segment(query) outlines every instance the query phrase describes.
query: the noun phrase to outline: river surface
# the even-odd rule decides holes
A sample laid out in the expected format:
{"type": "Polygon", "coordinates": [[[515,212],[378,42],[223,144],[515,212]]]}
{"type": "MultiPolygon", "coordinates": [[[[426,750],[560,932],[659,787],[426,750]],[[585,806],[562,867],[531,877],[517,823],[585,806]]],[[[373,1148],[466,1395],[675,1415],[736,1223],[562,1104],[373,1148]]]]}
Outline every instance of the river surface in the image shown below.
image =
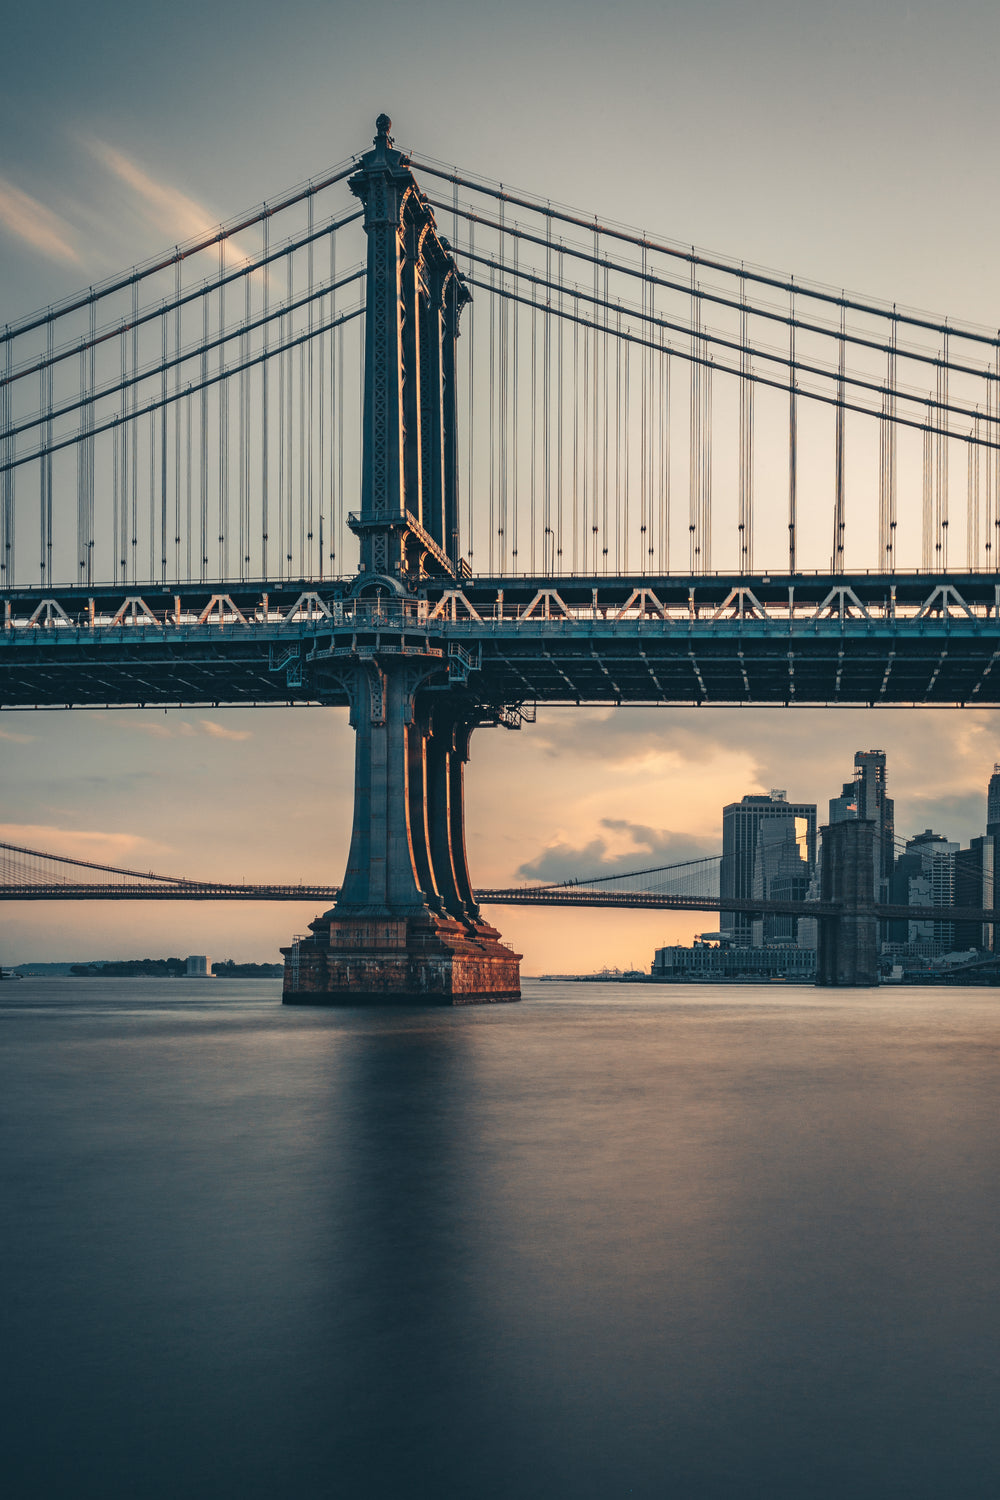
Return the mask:
{"type": "Polygon", "coordinates": [[[10,1500],[34,1497],[435,1500],[722,1500],[963,1500],[1000,1493],[1000,991],[941,989],[824,992],[801,988],[526,983],[522,1005],[451,1011],[282,1010],[276,981],[112,981],[27,980],[0,988],[0,1429],[0,1487],[10,1500]]]}

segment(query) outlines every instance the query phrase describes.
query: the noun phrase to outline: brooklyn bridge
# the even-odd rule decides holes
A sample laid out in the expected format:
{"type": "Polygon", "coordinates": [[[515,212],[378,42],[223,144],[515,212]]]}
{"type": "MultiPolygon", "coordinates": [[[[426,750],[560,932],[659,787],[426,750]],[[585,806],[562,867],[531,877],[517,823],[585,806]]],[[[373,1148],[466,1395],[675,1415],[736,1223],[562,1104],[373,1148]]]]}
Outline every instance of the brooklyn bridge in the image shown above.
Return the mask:
{"type": "MultiPolygon", "coordinates": [[[[518,958],[483,917],[480,903],[670,904],[719,911],[719,894],[600,886],[480,892],[465,855],[463,772],[475,728],[519,729],[541,704],[996,705],[1000,688],[1000,334],[726,259],[399,151],[383,114],[371,149],[202,237],[5,328],[0,386],[0,707],[309,704],[349,707],[356,735],[354,828],[342,883],[291,892],[333,905],[289,951],[285,1000],[307,1003],[396,999],[465,1003],[518,998],[518,958]]],[[[901,914],[874,901],[874,827],[856,822],[828,830],[819,899],[821,983],[874,983],[878,921],[901,914]]],[[[145,877],[144,899],[281,899],[280,891],[145,877]]],[[[947,908],[955,919],[993,921],[992,908],[947,908]]]]}

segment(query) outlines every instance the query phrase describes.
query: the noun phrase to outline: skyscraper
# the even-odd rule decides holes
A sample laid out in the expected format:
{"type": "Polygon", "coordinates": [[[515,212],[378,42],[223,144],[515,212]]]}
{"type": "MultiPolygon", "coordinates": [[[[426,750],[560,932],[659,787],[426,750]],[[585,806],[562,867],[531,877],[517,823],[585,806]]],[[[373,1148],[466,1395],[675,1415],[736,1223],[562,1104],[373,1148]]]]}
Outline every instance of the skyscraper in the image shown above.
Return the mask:
{"type": "Polygon", "coordinates": [[[986,834],[995,838],[1000,836],[1000,764],[995,763],[992,775],[988,784],[987,807],[987,819],[986,834]]]}
{"type": "MultiPolygon", "coordinates": [[[[812,876],[816,863],[816,804],[789,804],[784,790],[774,789],[767,795],[750,795],[723,808],[723,850],[720,874],[721,897],[751,898],[755,895],[777,899],[786,893],[771,889],[772,879],[788,887],[812,876]],[[766,826],[766,846],[758,861],[758,843],[766,826]]],[[[751,915],[722,911],[721,929],[743,947],[753,943],[753,924],[751,915]]]]}
{"type": "MultiPolygon", "coordinates": [[[[969,849],[957,851],[954,857],[955,865],[954,895],[956,904],[992,908],[994,903],[994,876],[996,857],[996,841],[993,834],[972,838],[969,849]]],[[[954,927],[954,948],[960,951],[970,948],[992,951],[994,946],[994,925],[972,922],[955,922],[954,927]]]]}
{"type": "MultiPolygon", "coordinates": [[[[907,921],[905,943],[926,945],[929,952],[946,953],[954,947],[954,923],[933,918],[918,920],[919,907],[951,905],[955,900],[956,858],[960,846],[929,829],[907,841],[904,852],[897,861],[894,902],[914,908],[914,919],[907,921]]],[[[900,924],[892,923],[892,936],[896,941],[896,933],[900,924]]]]}
{"type": "MultiPolygon", "coordinates": [[[[877,901],[889,902],[895,850],[894,817],[894,802],[887,795],[886,755],[883,750],[873,750],[855,752],[853,781],[843,784],[842,795],[829,801],[829,820],[831,824],[853,819],[873,821],[877,826],[876,843],[875,897],[877,901]]],[[[1000,776],[997,776],[997,808],[1000,819],[1000,776]]]]}

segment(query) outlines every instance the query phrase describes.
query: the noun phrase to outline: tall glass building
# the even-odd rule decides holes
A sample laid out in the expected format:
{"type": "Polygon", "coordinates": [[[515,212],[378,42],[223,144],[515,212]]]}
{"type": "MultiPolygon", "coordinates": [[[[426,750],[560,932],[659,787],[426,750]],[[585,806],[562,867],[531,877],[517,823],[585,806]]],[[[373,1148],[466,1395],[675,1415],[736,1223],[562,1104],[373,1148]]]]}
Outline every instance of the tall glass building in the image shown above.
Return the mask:
{"type": "MultiPolygon", "coordinates": [[[[774,789],[767,795],[750,795],[723,808],[723,849],[720,874],[720,897],[787,899],[801,899],[816,868],[816,804],[789,804],[784,790],[774,789]]],[[[749,946],[754,942],[753,919],[750,914],[726,912],[723,908],[720,929],[739,946],[749,946]]],[[[765,942],[796,940],[785,930],[792,919],[767,919],[756,937],[765,942]]]]}
{"type": "MultiPolygon", "coordinates": [[[[890,902],[895,851],[894,802],[887,794],[886,754],[882,749],[855,752],[853,780],[843,785],[841,796],[830,800],[829,819],[831,824],[853,819],[872,821],[877,825],[875,884],[874,897],[881,902],[890,902]]],[[[1000,807],[1000,777],[998,781],[998,807],[1000,807]]]]}

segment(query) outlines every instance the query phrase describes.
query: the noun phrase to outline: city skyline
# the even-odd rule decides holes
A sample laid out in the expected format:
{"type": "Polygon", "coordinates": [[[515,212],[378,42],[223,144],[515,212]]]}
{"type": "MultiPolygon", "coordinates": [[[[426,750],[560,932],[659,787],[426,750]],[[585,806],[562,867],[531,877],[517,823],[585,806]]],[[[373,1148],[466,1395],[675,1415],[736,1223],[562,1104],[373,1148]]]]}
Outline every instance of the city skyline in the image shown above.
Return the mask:
{"type": "MultiPolygon", "coordinates": [[[[758,761],[757,786],[746,792],[735,756],[707,769],[701,757],[710,741],[685,733],[681,710],[631,710],[640,720],[640,752],[619,762],[625,773],[614,804],[634,813],[633,819],[593,816],[602,793],[589,773],[615,752],[614,741],[636,734],[628,710],[553,710],[513,741],[482,735],[498,752],[494,759],[481,758],[483,776],[524,798],[523,766],[543,770],[554,758],[570,770],[575,795],[564,806],[583,805],[596,825],[597,838],[571,843],[572,828],[533,859],[517,859],[531,843],[525,831],[548,789],[542,781],[500,848],[471,786],[469,829],[470,855],[477,885],[547,881],[647,867],[720,852],[723,802],[711,806],[706,794],[716,778],[734,791],[727,801],[769,796],[767,766],[758,761]],[[638,818],[639,799],[650,813],[650,775],[666,810],[671,810],[670,783],[702,820],[692,828],[659,828],[638,818]],[[593,715],[611,744],[595,747],[590,736],[572,755],[574,715],[593,715]],[[672,734],[657,734],[657,715],[672,715],[672,734]]],[[[150,834],[137,835],[123,827],[137,804],[128,793],[117,830],[68,829],[41,822],[0,823],[0,836],[11,842],[193,878],[329,880],[328,869],[346,856],[349,822],[338,830],[339,845],[324,853],[325,827],[303,824],[292,848],[283,837],[281,801],[250,831],[240,812],[244,795],[252,799],[270,778],[268,744],[253,734],[254,717],[282,710],[233,710],[210,721],[179,713],[118,715],[119,730],[147,746],[147,765],[135,771],[131,787],[164,781],[180,787],[192,777],[198,787],[214,774],[210,757],[239,755],[249,766],[210,812],[227,833],[217,846],[204,840],[205,807],[192,795],[166,818],[158,812],[150,834]],[[206,728],[207,724],[229,725],[229,740],[206,728]],[[266,866],[259,861],[263,848],[272,851],[266,866]]],[[[73,961],[161,952],[236,949],[247,961],[273,961],[277,945],[315,915],[313,908],[282,904],[235,908],[217,902],[161,908],[87,902],[87,909],[43,903],[8,907],[3,936],[3,965],[42,959],[73,961]]],[[[697,914],[497,910],[504,930],[535,953],[534,972],[566,971],[566,958],[576,958],[578,968],[628,965],[666,942],[689,942],[706,924],[697,914]]],[[[965,846],[985,832],[992,753],[985,723],[954,762],[946,751],[934,776],[926,774],[933,762],[909,736],[883,735],[901,836],[911,838],[928,828],[965,846]],[[940,795],[941,780],[950,775],[953,792],[940,795]]],[[[813,750],[813,769],[802,771],[809,732],[770,757],[769,768],[787,772],[789,803],[798,784],[821,812],[858,748],[848,738],[813,750]]],[[[108,716],[81,715],[75,768],[66,780],[88,786],[92,797],[115,794],[116,781],[97,772],[108,716]]],[[[344,717],[333,710],[315,710],[305,748],[288,768],[318,794],[324,783],[312,757],[332,729],[346,754],[353,748],[344,717]]],[[[51,792],[49,758],[59,747],[25,733],[3,747],[22,761],[25,791],[35,782],[51,792]]],[[[351,763],[340,763],[338,797],[350,807],[351,763]]],[[[44,725],[52,715],[7,715],[3,721],[44,725]]],[[[821,710],[785,714],[790,726],[814,718],[821,710]]],[[[843,709],[839,713],[867,727],[874,715],[843,709]]],[[[882,715],[880,727],[891,729],[904,715],[882,715]]],[[[750,717],[743,710],[712,710],[739,720],[750,717]]],[[[933,726],[943,714],[913,711],[933,726]]]]}

